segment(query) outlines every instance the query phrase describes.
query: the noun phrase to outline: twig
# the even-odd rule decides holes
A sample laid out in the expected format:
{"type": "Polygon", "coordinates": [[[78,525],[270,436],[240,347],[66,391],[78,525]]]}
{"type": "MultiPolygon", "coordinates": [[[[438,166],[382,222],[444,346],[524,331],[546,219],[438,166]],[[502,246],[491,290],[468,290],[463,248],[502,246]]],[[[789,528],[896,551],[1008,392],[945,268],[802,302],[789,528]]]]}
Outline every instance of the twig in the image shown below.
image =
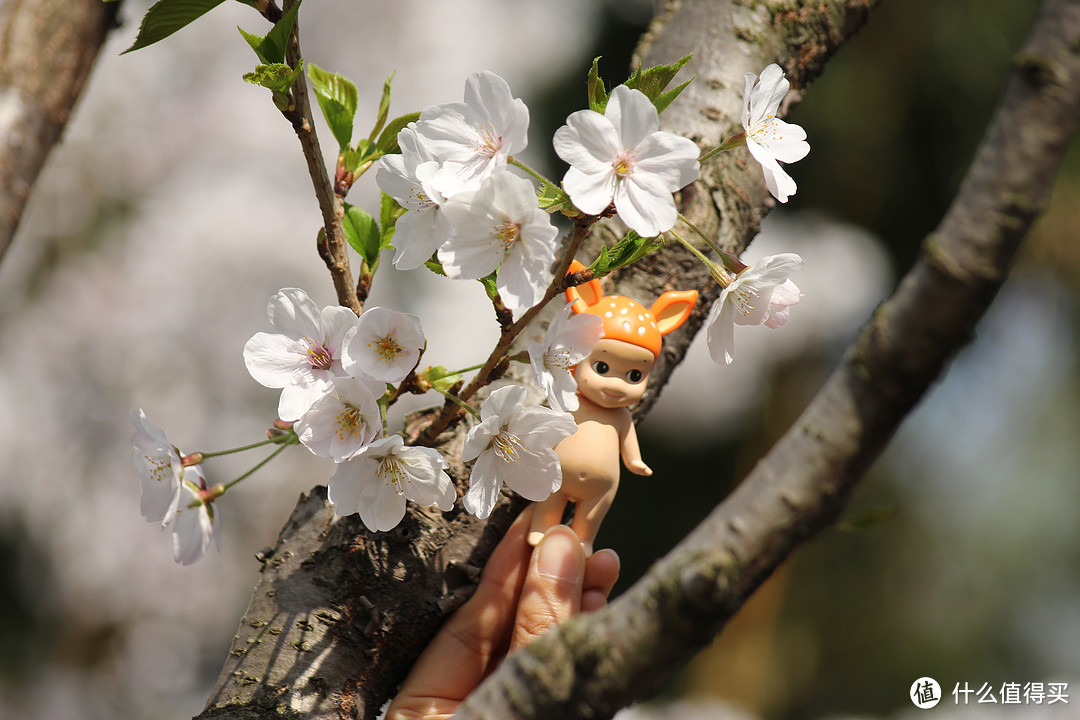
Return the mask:
{"type": "MultiPolygon", "coordinates": [[[[552,281],[543,298],[509,326],[504,326],[499,339],[488,358],[471,381],[458,395],[458,399],[466,402],[478,391],[492,381],[493,376],[516,338],[556,295],[565,289],[565,275],[596,217],[581,216],[575,220],[573,233],[564,254],[555,271],[552,281]]],[[[442,410],[422,432],[417,439],[417,445],[434,445],[440,434],[450,427],[461,415],[461,407],[448,399],[442,410]]]]}
{"type": "MultiPolygon", "coordinates": [[[[285,114],[292,124],[300,142],[323,218],[323,227],[318,236],[318,250],[331,274],[339,305],[351,308],[358,316],[363,310],[352,276],[343,226],[344,207],[343,200],[335,193],[332,181],[326,169],[316,132],[307,91],[305,74],[301,71],[292,89],[295,106],[285,114]]],[[[297,67],[302,60],[299,43],[299,20],[293,26],[286,53],[287,62],[292,67],[297,67]]],[[[288,12],[297,0],[284,0],[283,11],[288,12]]]]}

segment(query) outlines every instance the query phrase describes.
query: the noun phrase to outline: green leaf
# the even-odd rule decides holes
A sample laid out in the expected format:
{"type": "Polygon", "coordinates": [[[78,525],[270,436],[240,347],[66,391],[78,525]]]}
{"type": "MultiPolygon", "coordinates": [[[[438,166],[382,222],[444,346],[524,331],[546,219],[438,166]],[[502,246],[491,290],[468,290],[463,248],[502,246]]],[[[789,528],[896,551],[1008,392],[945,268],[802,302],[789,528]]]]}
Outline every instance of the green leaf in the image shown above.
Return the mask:
{"type": "Polygon", "coordinates": [[[378,224],[368,212],[359,207],[346,203],[343,224],[344,233],[349,244],[369,265],[376,265],[381,245],[381,235],[378,224]]]}
{"type": "Polygon", "coordinates": [[[293,68],[281,63],[258,65],[254,71],[243,76],[245,81],[270,89],[272,93],[274,104],[283,112],[287,111],[291,102],[289,92],[301,72],[301,67],[293,68]]]}
{"type": "Polygon", "coordinates": [[[444,391],[447,391],[463,378],[460,373],[453,373],[443,366],[429,366],[418,374],[418,379],[421,385],[427,383],[444,391]]]}
{"type": "Polygon", "coordinates": [[[498,295],[498,290],[496,280],[497,272],[493,272],[489,275],[479,279],[479,280],[484,287],[487,294],[490,300],[494,300],[498,295]]]}
{"type": "Polygon", "coordinates": [[[224,1],[222,0],[161,0],[152,6],[142,20],[135,43],[121,54],[137,50],[155,43],[178,31],[224,1]]]}
{"type": "Polygon", "coordinates": [[[539,208],[549,213],[562,212],[570,217],[574,217],[580,214],[565,191],[560,187],[544,179],[541,183],[541,188],[538,194],[539,208]]]}
{"type": "Polygon", "coordinates": [[[669,91],[665,92],[660,95],[653,101],[658,113],[662,113],[694,79],[692,76],[690,79],[669,91]]]}
{"type": "Polygon", "coordinates": [[[358,105],[358,93],[355,85],[341,75],[327,71],[309,62],[307,73],[326,121],[339,144],[339,152],[344,152],[351,142],[353,130],[353,121],[358,105]]]}
{"type": "Polygon", "coordinates": [[[437,275],[445,277],[446,275],[445,271],[440,263],[434,260],[429,260],[425,262],[425,266],[432,272],[437,275]]]}
{"type": "Polygon", "coordinates": [[[297,2],[288,12],[283,15],[266,36],[261,36],[238,29],[257,55],[261,63],[269,65],[284,63],[288,40],[301,2],[297,2]]]}
{"type": "Polygon", "coordinates": [[[600,58],[599,56],[594,59],[588,75],[587,85],[588,91],[589,108],[597,112],[604,113],[608,97],[604,82],[599,75],[598,65],[600,58]]]}
{"type": "Polygon", "coordinates": [[[397,138],[400,131],[406,127],[409,123],[417,121],[420,116],[420,112],[413,112],[394,119],[384,128],[379,136],[376,145],[381,155],[401,153],[397,138]]]}
{"type": "Polygon", "coordinates": [[[388,115],[391,96],[391,83],[395,73],[392,72],[384,83],[382,95],[380,101],[377,117],[373,128],[368,138],[370,142],[375,143],[380,132],[383,128],[386,122],[388,115]]]}
{"type": "MultiPolygon", "coordinates": [[[[682,67],[686,65],[692,58],[692,53],[669,65],[662,65],[636,70],[624,84],[628,87],[639,90],[655,103],[664,92],[667,86],[682,67]]],[[[681,87],[676,89],[681,93],[681,87]]]]}
{"type": "Polygon", "coordinates": [[[629,231],[623,239],[614,246],[602,248],[599,255],[589,268],[593,273],[594,277],[599,278],[617,269],[633,263],[645,256],[661,248],[664,243],[658,238],[641,238],[635,231],[629,231]]]}

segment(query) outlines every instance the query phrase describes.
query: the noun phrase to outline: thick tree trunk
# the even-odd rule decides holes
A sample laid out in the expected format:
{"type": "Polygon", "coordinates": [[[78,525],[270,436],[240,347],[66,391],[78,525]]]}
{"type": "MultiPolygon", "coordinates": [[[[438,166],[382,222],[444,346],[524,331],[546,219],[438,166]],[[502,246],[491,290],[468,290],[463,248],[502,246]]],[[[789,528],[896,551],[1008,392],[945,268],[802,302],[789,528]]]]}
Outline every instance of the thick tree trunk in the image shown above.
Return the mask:
{"type": "MultiPolygon", "coordinates": [[[[479,570],[520,507],[504,499],[490,519],[482,523],[458,510],[443,515],[412,508],[400,528],[388,534],[367,533],[355,518],[335,519],[320,487],[301,499],[264,568],[217,685],[201,718],[303,717],[308,718],[374,718],[447,614],[470,594],[479,570]]],[[[661,118],[666,129],[697,139],[703,147],[715,145],[738,129],[743,74],[779,61],[802,87],[819,71],[826,58],[860,26],[876,0],[810,0],[775,2],[736,0],[684,0],[676,4],[646,39],[647,63],[670,62],[692,50],[696,55],[689,69],[698,79],[661,118]]],[[[756,232],[769,198],[759,169],[733,153],[708,167],[701,180],[681,194],[682,210],[732,250],[740,250],[756,232]]],[[[645,413],[674,365],[680,360],[716,293],[713,282],[679,250],[667,248],[616,280],[620,291],[647,299],[677,285],[682,289],[697,286],[706,298],[698,305],[691,327],[668,339],[653,388],[638,413],[645,413]]],[[[460,457],[461,429],[444,437],[440,448],[449,460],[460,457]]],[[[460,489],[467,474],[459,465],[450,469],[460,489]]]]}
{"type": "Polygon", "coordinates": [[[605,718],[633,700],[650,695],[687,659],[710,640],[792,550],[832,522],[863,473],[956,352],[972,338],[975,325],[1005,279],[1021,239],[1047,203],[1057,170],[1080,119],[1080,0],[1047,0],[1028,43],[1016,57],[1005,96],[955,200],[936,232],[926,239],[922,258],[860,334],[841,365],[799,419],[727,500],[633,587],[605,610],[574,618],[508,658],[455,715],[455,719],[605,718]]]}
{"type": "Polygon", "coordinates": [[[113,27],[120,2],[105,3],[100,0],[6,0],[0,7],[0,261],[12,241],[33,186],[54,145],[58,142],[86,82],[95,59],[109,30],[113,27]]]}

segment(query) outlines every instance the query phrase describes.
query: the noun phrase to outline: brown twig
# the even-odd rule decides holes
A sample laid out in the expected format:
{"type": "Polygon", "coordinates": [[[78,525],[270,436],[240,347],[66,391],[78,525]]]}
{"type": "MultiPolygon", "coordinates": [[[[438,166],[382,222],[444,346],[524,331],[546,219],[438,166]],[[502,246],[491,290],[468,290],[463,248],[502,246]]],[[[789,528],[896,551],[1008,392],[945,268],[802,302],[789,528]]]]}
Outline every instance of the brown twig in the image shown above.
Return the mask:
{"type": "MultiPolygon", "coordinates": [[[[588,234],[590,226],[598,219],[593,216],[580,216],[574,219],[574,228],[565,252],[557,267],[551,283],[541,301],[526,311],[518,320],[503,328],[500,337],[485,363],[457,397],[465,403],[477,392],[495,379],[494,374],[509,350],[513,342],[554,297],[565,290],[564,281],[568,268],[588,234]]],[[[461,417],[462,408],[448,399],[440,412],[417,438],[417,445],[434,445],[439,436],[461,417]]]]}
{"type": "MultiPolygon", "coordinates": [[[[352,275],[343,226],[344,206],[343,200],[335,193],[334,186],[325,166],[315,128],[304,73],[300,73],[292,89],[293,108],[284,113],[291,123],[300,142],[321,212],[324,226],[318,237],[318,251],[330,272],[339,304],[349,308],[359,315],[363,310],[352,275]]],[[[292,30],[286,53],[287,64],[295,68],[302,60],[299,43],[299,25],[297,21],[292,30]]],[[[284,0],[283,11],[288,13],[296,0],[284,0]]]]}

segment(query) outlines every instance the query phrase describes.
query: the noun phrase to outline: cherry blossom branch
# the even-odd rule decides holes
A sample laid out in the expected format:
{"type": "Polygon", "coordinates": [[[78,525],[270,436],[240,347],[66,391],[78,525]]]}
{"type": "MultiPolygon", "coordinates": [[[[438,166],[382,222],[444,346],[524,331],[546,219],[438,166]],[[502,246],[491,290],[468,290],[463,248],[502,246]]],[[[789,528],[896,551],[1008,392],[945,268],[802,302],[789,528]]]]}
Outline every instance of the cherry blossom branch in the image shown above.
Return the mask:
{"type": "Polygon", "coordinates": [[[99,0],[10,0],[0,6],[0,103],[5,109],[0,115],[0,261],[13,240],[31,191],[54,145],[58,142],[92,69],[95,58],[110,29],[114,27],[121,2],[103,3],[99,0]]]}
{"type": "MultiPolygon", "coordinates": [[[[323,219],[323,227],[318,236],[317,248],[331,275],[339,305],[349,308],[359,315],[363,310],[352,275],[343,225],[344,209],[343,199],[336,193],[331,179],[326,169],[315,128],[307,88],[305,73],[300,72],[292,88],[293,107],[283,113],[289,120],[300,142],[323,219]]],[[[297,20],[292,29],[286,53],[287,63],[292,67],[298,67],[302,60],[299,43],[299,25],[297,20]]],[[[286,13],[296,4],[296,0],[284,0],[283,9],[286,13]]]]}
{"type": "Polygon", "coordinates": [[[859,335],[842,364],[788,432],[721,506],[623,596],[604,611],[575,618],[508,659],[454,716],[462,720],[474,718],[607,717],[630,701],[651,694],[690,656],[709,641],[794,548],[830,524],[840,512],[855,485],[906,416],[960,348],[972,338],[977,323],[1005,279],[1020,242],[1047,203],[1056,173],[1080,117],[1080,0],[1046,0],[1026,47],[1017,56],[1004,98],[954,202],[936,232],[925,239],[923,256],[859,335]]]}
{"type": "MultiPolygon", "coordinates": [[[[552,299],[566,288],[565,277],[570,265],[588,234],[590,228],[597,218],[589,216],[580,216],[574,220],[574,228],[566,250],[556,268],[553,278],[542,299],[509,326],[504,326],[499,339],[487,359],[473,378],[456,397],[459,401],[466,402],[481,389],[501,375],[499,371],[513,342],[552,299]]],[[[448,399],[441,411],[417,437],[416,444],[429,446],[435,444],[440,436],[461,416],[461,407],[448,399]]]]}

